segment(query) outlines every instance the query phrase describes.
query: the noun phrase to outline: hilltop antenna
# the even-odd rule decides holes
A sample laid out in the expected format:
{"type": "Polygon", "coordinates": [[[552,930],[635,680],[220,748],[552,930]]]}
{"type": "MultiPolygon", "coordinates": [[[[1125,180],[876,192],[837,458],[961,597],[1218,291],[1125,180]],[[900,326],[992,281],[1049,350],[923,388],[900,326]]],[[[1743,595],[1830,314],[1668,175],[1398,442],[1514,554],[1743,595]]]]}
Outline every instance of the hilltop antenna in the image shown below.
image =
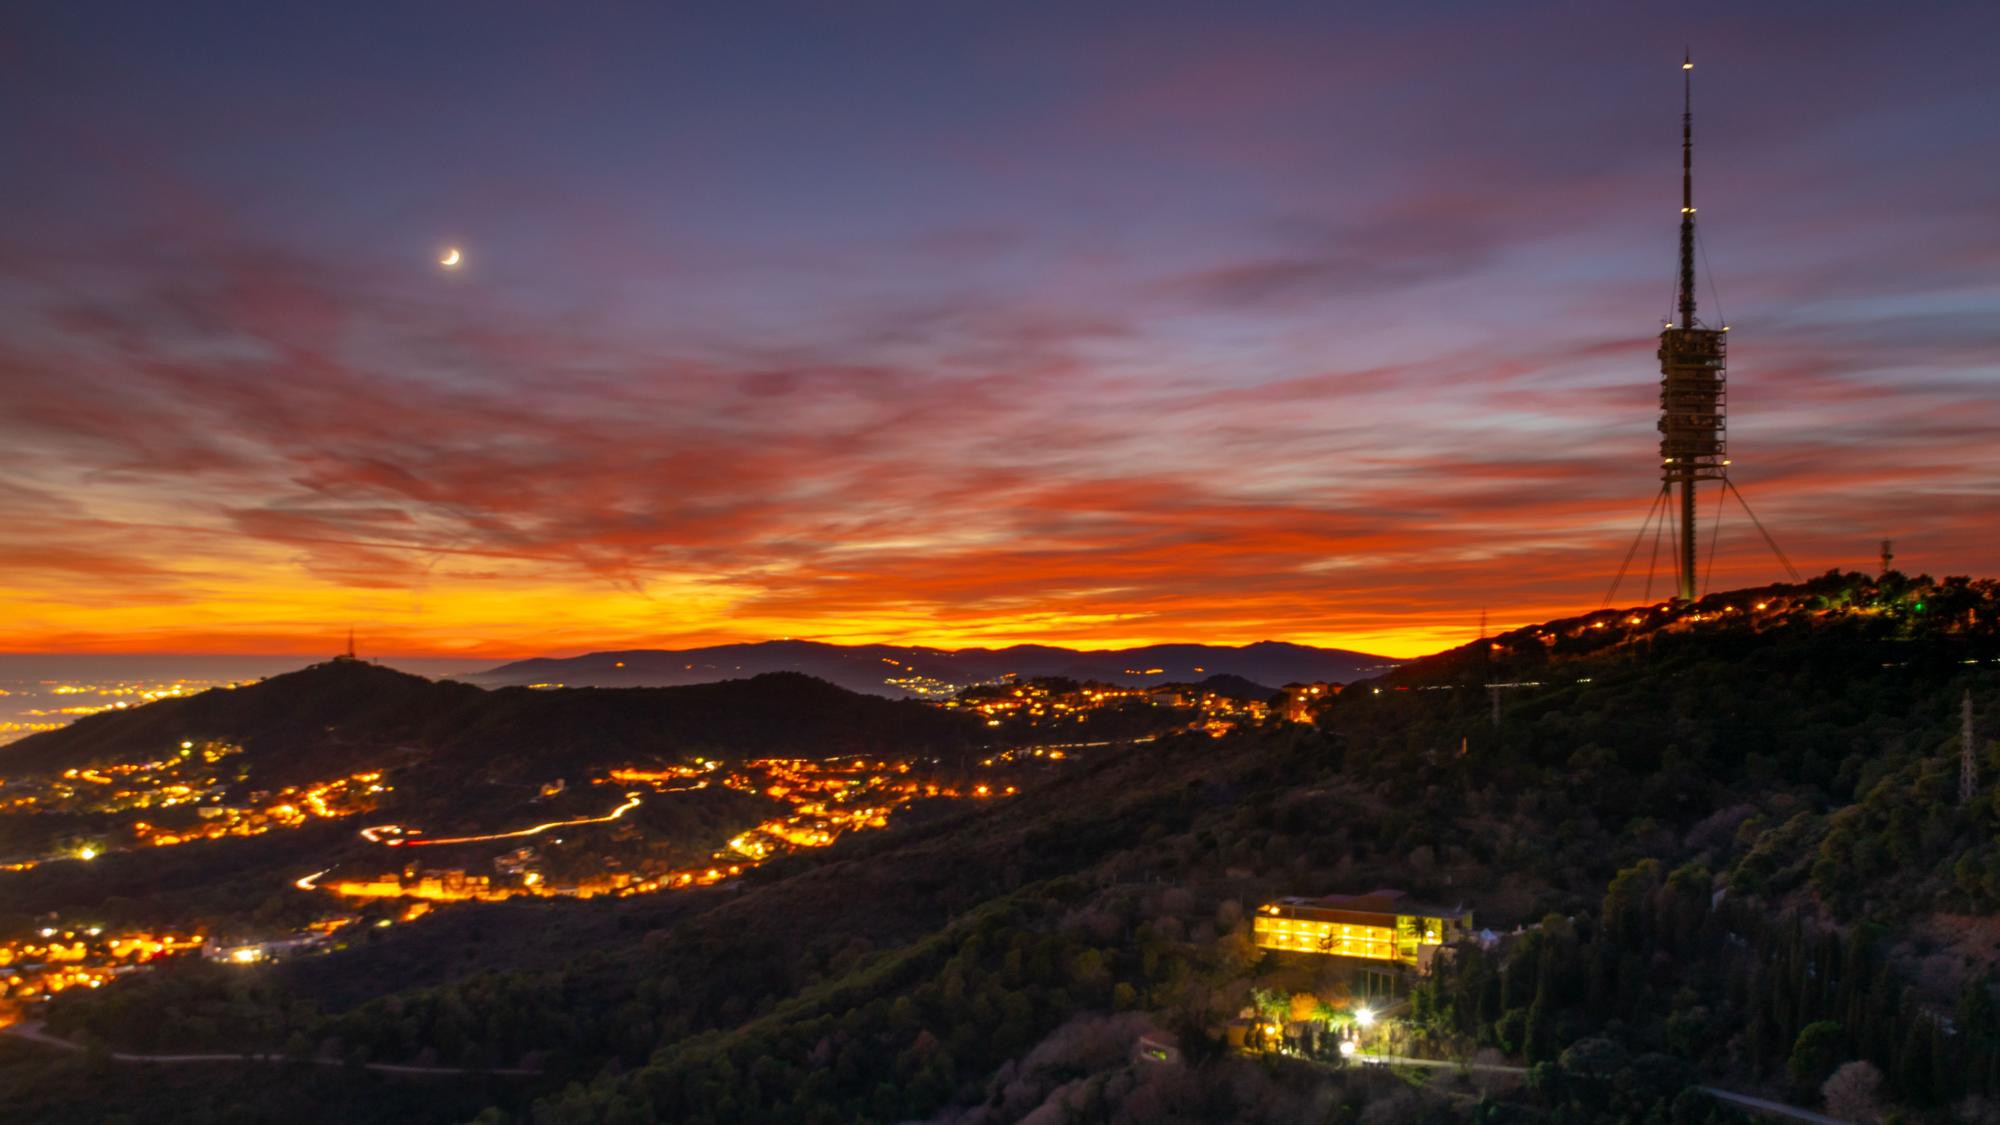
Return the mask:
{"type": "Polygon", "coordinates": [[[1972,693],[1968,688],[1962,696],[1962,720],[1959,799],[1961,805],[1969,803],[1978,792],[1978,775],[1975,751],[1975,731],[1972,693]]]}
{"type": "MultiPolygon", "coordinates": [[[[1710,327],[1697,317],[1697,255],[1700,247],[1692,183],[1692,52],[1684,56],[1682,183],[1675,301],[1659,336],[1661,488],[1653,500],[1661,515],[1654,530],[1656,546],[1662,533],[1670,530],[1675,543],[1676,598],[1686,604],[1697,599],[1698,484],[1717,481],[1723,486],[1712,537],[1719,542],[1721,514],[1730,494],[1735,496],[1795,582],[1799,576],[1729,478],[1726,439],[1726,325],[1710,327]]],[[[1652,520],[1650,512],[1607,597],[1608,606],[1652,520]]],[[[1715,550],[1712,542],[1708,569],[1711,576],[1715,550]]]]}
{"type": "Polygon", "coordinates": [[[1891,570],[1894,556],[1892,548],[1892,539],[1883,538],[1880,543],[1880,574],[1886,576],[1891,570]]]}
{"type": "Polygon", "coordinates": [[[1677,318],[1663,327],[1658,355],[1661,362],[1660,422],[1663,487],[1679,493],[1676,563],[1679,600],[1691,603],[1696,597],[1697,483],[1725,479],[1726,399],[1724,328],[1709,328],[1698,321],[1696,294],[1696,214],[1692,186],[1692,123],[1691,78],[1693,66],[1690,53],[1682,62],[1684,85],[1682,195],[1679,230],[1677,318]]]}

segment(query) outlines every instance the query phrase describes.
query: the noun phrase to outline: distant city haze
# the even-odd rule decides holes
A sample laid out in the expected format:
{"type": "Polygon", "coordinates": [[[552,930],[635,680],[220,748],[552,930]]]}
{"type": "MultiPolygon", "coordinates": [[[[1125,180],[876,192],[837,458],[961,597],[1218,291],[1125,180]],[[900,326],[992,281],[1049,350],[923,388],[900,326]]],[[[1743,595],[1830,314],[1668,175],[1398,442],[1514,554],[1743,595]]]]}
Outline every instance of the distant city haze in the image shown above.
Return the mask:
{"type": "MultiPolygon", "coordinates": [[[[787,638],[947,646],[1289,641],[1407,658],[1499,629],[1596,607],[1659,485],[1656,335],[1671,311],[1679,218],[1682,51],[1692,47],[1702,316],[1730,326],[1730,470],[1802,572],[1872,566],[1882,537],[1912,573],[2000,573],[2000,397],[1994,391],[2000,247],[1995,5],[1929,6],[1916,18],[1800,1],[1674,9],[1374,6],[1272,4],[1065,6],[983,5],[133,6],[111,22],[85,4],[10,15],[1,146],[35,174],[0,178],[8,231],[0,268],[0,651],[331,654],[352,624],[364,649],[476,668],[527,656],[787,638]]],[[[1723,590],[1784,576],[1738,512],[1725,517],[1710,574],[1708,506],[1700,513],[1704,583],[1723,590]]],[[[1641,549],[1621,599],[1666,597],[1641,549]]]]}
{"type": "MultiPolygon", "coordinates": [[[[242,683],[296,669],[329,656],[170,654],[0,654],[0,745],[41,731],[56,729],[90,713],[139,706],[177,691],[189,694],[227,683],[242,683]]],[[[436,678],[477,670],[460,660],[390,659],[382,663],[417,674],[436,678]]]]}

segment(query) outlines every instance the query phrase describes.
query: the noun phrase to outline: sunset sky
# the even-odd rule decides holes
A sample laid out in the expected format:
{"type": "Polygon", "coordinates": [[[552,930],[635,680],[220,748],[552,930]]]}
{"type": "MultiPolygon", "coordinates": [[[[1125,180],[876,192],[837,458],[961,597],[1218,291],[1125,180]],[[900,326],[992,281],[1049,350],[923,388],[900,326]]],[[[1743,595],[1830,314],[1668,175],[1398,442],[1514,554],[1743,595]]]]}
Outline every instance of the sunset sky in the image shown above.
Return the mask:
{"type": "MultiPolygon", "coordinates": [[[[0,598],[0,651],[325,653],[352,624],[376,653],[494,657],[786,636],[947,644],[1298,640],[1406,656],[1469,640],[1486,608],[1496,628],[1597,607],[1657,488],[1655,339],[1675,281],[1681,51],[1693,44],[1703,317],[1731,325],[1730,436],[1735,478],[1802,571],[1870,567],[1885,535],[1912,572],[2000,574],[2000,98],[1995,5],[1758,4],[1513,6],[1272,4],[703,4],[699,5],[13,5],[0,20],[0,598]]],[[[1714,587],[1783,577],[1738,510],[1724,516],[1714,587]]]]}

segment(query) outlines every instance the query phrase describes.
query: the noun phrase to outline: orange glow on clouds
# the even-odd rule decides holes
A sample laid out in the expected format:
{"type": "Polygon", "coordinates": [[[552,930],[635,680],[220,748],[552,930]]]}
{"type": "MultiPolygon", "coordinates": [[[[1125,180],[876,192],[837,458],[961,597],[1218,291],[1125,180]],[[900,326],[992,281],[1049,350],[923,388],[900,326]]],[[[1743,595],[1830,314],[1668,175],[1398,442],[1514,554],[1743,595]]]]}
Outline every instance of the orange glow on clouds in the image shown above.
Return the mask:
{"type": "MultiPolygon", "coordinates": [[[[1011,363],[954,375],[898,364],[731,370],[689,360],[663,369],[603,345],[504,337],[460,309],[439,312],[446,325],[409,325],[363,295],[323,292],[301,271],[224,261],[217,289],[187,298],[231,313],[222,338],[281,359],[182,364],[144,301],[75,314],[34,350],[6,354],[9,440],[25,470],[0,487],[0,650],[326,653],[353,624],[376,654],[486,658],[788,637],[962,646],[1041,642],[1089,647],[1282,639],[1406,657],[1466,641],[1485,609],[1494,629],[1595,607],[1655,488],[1646,336],[1531,358],[1448,350],[1407,366],[1273,376],[1232,393],[1186,371],[1138,381],[1081,363],[1067,334],[1016,315],[1027,351],[1011,363]],[[391,374],[338,360],[324,319],[402,338],[383,364],[435,350],[482,376],[475,384],[391,374]],[[552,383],[545,370],[572,366],[590,372],[552,383]]],[[[1748,421],[1735,429],[1740,479],[1806,571],[1867,563],[1879,528],[1900,538],[1911,567],[1979,572],[1995,544],[1971,475],[1997,476],[1992,402],[1935,391],[1891,402],[1813,392],[1826,370],[1798,339],[1764,343],[1745,333],[1735,356],[1762,379],[1735,397],[1748,421]],[[1821,433],[1871,435],[1836,466],[1817,453],[1821,433]]],[[[1713,580],[1718,587],[1778,577],[1738,512],[1730,514],[1713,580]]],[[[1641,600],[1646,549],[1620,600],[1641,600]]]]}

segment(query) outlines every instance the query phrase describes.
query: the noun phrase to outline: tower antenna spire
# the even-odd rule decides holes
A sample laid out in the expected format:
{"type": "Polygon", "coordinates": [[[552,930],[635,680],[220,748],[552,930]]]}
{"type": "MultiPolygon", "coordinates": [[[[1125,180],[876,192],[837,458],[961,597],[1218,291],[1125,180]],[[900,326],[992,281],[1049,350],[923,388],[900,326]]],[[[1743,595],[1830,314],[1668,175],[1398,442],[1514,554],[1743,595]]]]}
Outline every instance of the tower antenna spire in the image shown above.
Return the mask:
{"type": "Polygon", "coordinates": [[[1693,66],[1690,50],[1684,57],[1683,172],[1683,196],[1679,237],[1679,265],[1678,310],[1682,328],[1695,327],[1696,296],[1695,263],[1695,210],[1692,193],[1692,145],[1691,78],[1693,66]]]}

